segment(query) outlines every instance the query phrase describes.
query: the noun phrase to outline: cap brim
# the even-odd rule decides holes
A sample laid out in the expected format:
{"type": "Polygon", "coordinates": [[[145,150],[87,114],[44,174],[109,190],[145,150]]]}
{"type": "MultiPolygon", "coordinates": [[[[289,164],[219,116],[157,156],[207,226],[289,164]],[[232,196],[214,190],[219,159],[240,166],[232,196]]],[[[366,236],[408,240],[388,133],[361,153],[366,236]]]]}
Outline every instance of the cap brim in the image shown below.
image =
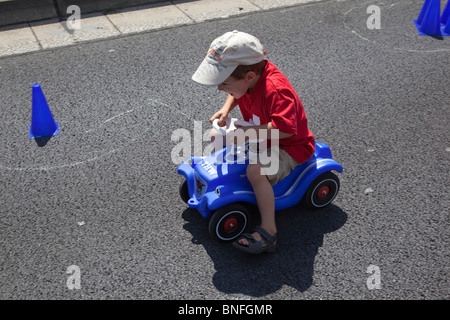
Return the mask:
{"type": "Polygon", "coordinates": [[[226,80],[233,72],[237,66],[225,66],[221,64],[213,63],[209,58],[205,58],[196,71],[192,77],[192,81],[193,80],[203,85],[216,86],[220,84],[226,80]]]}

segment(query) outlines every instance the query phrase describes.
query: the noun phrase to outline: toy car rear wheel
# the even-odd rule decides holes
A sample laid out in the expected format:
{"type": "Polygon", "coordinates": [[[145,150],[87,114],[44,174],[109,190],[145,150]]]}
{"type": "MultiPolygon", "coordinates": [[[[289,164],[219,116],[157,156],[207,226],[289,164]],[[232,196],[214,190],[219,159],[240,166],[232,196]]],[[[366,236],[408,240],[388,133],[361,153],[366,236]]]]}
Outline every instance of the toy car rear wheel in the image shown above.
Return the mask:
{"type": "Polygon", "coordinates": [[[211,236],[216,239],[220,241],[231,241],[235,239],[241,235],[244,231],[248,225],[249,221],[249,215],[248,211],[246,207],[240,204],[231,204],[217,210],[213,213],[209,222],[209,231],[211,236]]]}
{"type": "Polygon", "coordinates": [[[180,184],[179,189],[179,193],[182,200],[186,203],[187,203],[190,198],[188,190],[188,185],[186,180],[185,180],[180,184]]]}
{"type": "Polygon", "coordinates": [[[331,172],[325,172],[318,177],[312,182],[307,191],[303,199],[303,205],[309,208],[315,209],[322,208],[328,205],[333,201],[337,194],[339,190],[340,184],[339,178],[335,174],[331,172]]]}

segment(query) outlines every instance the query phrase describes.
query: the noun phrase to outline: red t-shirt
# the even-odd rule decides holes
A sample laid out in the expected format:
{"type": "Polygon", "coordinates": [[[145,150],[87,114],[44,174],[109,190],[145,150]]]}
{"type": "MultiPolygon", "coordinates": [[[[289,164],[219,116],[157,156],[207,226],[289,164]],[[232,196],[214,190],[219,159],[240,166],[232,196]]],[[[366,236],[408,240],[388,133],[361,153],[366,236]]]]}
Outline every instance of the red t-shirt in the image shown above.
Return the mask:
{"type": "Polygon", "coordinates": [[[301,164],[310,158],[313,154],[315,150],[315,142],[313,134],[308,128],[306,115],[301,100],[286,77],[279,71],[277,67],[266,59],[266,66],[257,83],[251,92],[246,94],[237,100],[239,106],[242,114],[245,121],[253,120],[255,115],[258,117],[261,125],[271,122],[273,126],[283,133],[293,134],[293,136],[279,140],[279,147],[285,151],[301,164]]]}

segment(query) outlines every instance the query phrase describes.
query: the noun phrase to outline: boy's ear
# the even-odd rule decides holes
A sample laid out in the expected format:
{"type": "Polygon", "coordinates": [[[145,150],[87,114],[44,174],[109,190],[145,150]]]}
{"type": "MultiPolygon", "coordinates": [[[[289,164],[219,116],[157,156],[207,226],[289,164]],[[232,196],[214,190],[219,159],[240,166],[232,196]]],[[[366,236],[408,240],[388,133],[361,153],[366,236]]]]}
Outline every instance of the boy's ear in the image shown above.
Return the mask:
{"type": "Polygon", "coordinates": [[[254,80],[256,77],[256,73],[253,71],[248,71],[245,75],[245,79],[250,82],[254,80]]]}

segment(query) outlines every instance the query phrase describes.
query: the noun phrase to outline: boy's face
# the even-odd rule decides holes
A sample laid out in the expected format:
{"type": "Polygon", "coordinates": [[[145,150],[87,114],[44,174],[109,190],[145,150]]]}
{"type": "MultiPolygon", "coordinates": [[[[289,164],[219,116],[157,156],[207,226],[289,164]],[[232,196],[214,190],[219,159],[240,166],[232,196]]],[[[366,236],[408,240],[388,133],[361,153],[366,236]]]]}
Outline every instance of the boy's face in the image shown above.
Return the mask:
{"type": "Polygon", "coordinates": [[[226,92],[231,95],[236,99],[241,98],[244,94],[248,92],[253,88],[257,81],[257,77],[255,73],[250,71],[245,75],[243,79],[237,79],[231,76],[227,78],[224,82],[218,85],[218,90],[226,92]]]}

